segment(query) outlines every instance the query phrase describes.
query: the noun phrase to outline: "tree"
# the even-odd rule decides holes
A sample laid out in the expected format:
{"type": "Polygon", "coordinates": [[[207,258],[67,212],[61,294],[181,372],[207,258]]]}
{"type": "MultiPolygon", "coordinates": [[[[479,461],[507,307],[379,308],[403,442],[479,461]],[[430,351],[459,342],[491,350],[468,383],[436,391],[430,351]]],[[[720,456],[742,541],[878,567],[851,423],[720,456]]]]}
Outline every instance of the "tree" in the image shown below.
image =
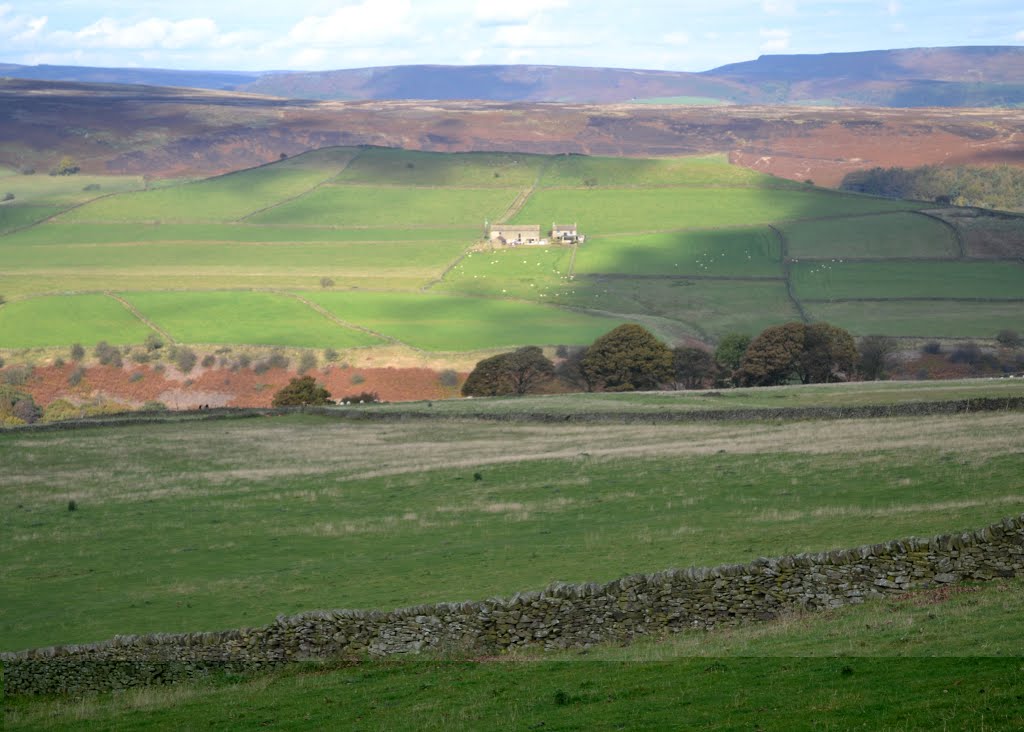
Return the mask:
{"type": "Polygon", "coordinates": [[[716,363],[731,372],[735,371],[739,368],[745,353],[752,340],[750,334],[731,333],[723,337],[719,343],[714,355],[716,363]]]}
{"type": "Polygon", "coordinates": [[[803,350],[805,327],[803,323],[792,322],[783,325],[769,327],[752,340],[745,352],[738,371],[738,382],[748,386],[763,386],[784,384],[793,377],[797,369],[797,362],[803,350]]]}
{"type": "Polygon", "coordinates": [[[806,325],[797,321],[782,325],[769,327],[756,337],[747,348],[737,375],[740,381],[746,385],[759,386],[783,384],[795,379],[803,383],[824,383],[848,378],[854,367],[857,357],[856,345],[851,335],[844,329],[825,323],[806,325]]]}
{"type": "Polygon", "coordinates": [[[597,386],[581,368],[581,364],[588,351],[588,346],[569,348],[564,360],[556,366],[555,375],[565,384],[580,391],[593,392],[597,386]]]}
{"type": "Polygon", "coordinates": [[[826,383],[849,380],[858,358],[856,344],[851,334],[844,329],[825,323],[816,323],[805,326],[804,345],[797,363],[798,374],[802,383],[826,383]]]}
{"type": "Polygon", "coordinates": [[[51,171],[51,175],[64,176],[76,175],[79,172],[80,168],[70,156],[63,156],[57,166],[51,171]]]}
{"type": "Polygon", "coordinates": [[[878,335],[871,335],[861,338],[859,345],[859,370],[866,380],[878,380],[884,378],[891,359],[892,354],[896,351],[896,341],[886,336],[878,335]]]}
{"type": "Polygon", "coordinates": [[[625,324],[598,338],[589,348],[580,365],[581,370],[591,382],[607,390],[619,391],[646,390],[654,389],[673,378],[673,352],[645,328],[636,324],[625,324]]]}
{"type": "Polygon", "coordinates": [[[331,396],[328,391],[317,383],[313,377],[307,376],[292,378],[289,383],[275,394],[272,401],[273,407],[290,406],[323,405],[332,403],[331,396]]]}
{"type": "Polygon", "coordinates": [[[712,354],[702,348],[684,347],[678,347],[673,350],[673,363],[676,386],[686,389],[695,389],[700,388],[710,379],[714,378],[716,371],[716,364],[712,354]]]}
{"type": "Polygon", "coordinates": [[[464,396],[494,396],[515,394],[520,395],[528,393],[554,374],[554,364],[544,356],[542,350],[535,346],[527,346],[512,352],[503,353],[481,360],[470,374],[461,389],[464,396]]]}

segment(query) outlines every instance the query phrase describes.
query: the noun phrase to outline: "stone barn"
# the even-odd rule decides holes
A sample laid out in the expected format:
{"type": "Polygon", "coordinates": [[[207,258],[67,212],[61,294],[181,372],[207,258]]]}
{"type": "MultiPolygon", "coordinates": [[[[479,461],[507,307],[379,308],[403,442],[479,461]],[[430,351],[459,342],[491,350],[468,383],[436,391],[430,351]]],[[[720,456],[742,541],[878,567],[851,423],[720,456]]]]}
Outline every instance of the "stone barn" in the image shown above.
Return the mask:
{"type": "Polygon", "coordinates": [[[523,245],[538,245],[548,243],[541,238],[540,225],[491,225],[488,237],[490,241],[512,246],[523,245]]]}

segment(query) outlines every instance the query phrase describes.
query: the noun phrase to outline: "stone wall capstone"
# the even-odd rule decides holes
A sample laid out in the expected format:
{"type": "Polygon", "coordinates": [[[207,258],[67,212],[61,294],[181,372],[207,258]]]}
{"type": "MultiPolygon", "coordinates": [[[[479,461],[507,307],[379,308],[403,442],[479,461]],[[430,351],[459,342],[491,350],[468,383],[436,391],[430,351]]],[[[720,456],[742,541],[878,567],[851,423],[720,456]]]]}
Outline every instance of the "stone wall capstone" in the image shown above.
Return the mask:
{"type": "Polygon", "coordinates": [[[315,611],[278,619],[263,627],[205,633],[122,636],[101,643],[61,646],[1,654],[6,694],[23,695],[92,692],[200,678],[216,671],[245,673],[270,669],[304,659],[417,653],[428,649],[495,653],[521,646],[559,649],[721,625],[771,619],[789,611],[833,608],[891,594],[955,582],[1024,575],[1024,518],[1023,514],[972,532],[921,539],[913,538],[843,550],[758,559],[748,564],[669,570],[648,575],[627,576],[604,584],[555,584],[543,590],[481,601],[417,606],[387,612],[351,610],[315,611]]]}

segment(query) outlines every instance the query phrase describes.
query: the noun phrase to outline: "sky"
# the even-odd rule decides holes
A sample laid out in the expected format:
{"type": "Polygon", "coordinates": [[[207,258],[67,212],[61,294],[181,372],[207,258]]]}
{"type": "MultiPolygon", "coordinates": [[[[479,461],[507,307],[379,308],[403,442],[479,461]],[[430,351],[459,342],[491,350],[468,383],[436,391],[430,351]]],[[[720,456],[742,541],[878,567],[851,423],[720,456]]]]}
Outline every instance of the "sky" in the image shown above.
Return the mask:
{"type": "Polygon", "coordinates": [[[1018,0],[702,0],[355,0],[257,3],[252,0],[179,1],[63,0],[0,2],[0,62],[15,63],[253,71],[334,69],[403,64],[541,64],[700,71],[766,54],[835,52],[928,46],[989,45],[1024,45],[1024,2],[1018,0]]]}

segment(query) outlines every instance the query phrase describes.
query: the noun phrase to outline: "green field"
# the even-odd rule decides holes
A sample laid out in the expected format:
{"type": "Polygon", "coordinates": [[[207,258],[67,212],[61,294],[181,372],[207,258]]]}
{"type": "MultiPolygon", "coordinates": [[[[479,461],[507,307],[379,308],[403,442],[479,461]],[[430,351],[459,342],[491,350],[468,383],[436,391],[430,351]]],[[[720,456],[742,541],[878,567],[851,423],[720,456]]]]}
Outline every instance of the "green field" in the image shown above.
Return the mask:
{"type": "Polygon", "coordinates": [[[822,301],[810,303],[805,307],[812,320],[829,322],[847,329],[856,336],[883,333],[893,336],[911,336],[931,338],[972,338],[980,335],[990,337],[1003,328],[1017,329],[1024,318],[1024,303],[1017,301],[994,302],[936,301],[903,302],[881,301],[862,302],[852,301],[831,303],[822,301]]]}
{"type": "Polygon", "coordinates": [[[342,183],[349,182],[365,185],[523,188],[532,186],[548,158],[538,155],[503,153],[458,153],[450,154],[382,148],[371,148],[362,151],[335,180],[342,183]]]}
{"type": "Polygon", "coordinates": [[[264,208],[305,193],[337,174],[354,154],[345,147],[320,151],[280,162],[274,165],[255,168],[194,183],[102,199],[69,212],[58,219],[64,223],[103,222],[225,222],[237,220],[264,208]]]}
{"type": "Polygon", "coordinates": [[[448,226],[462,229],[475,224],[482,230],[485,219],[495,220],[512,203],[519,191],[514,189],[430,188],[387,186],[355,186],[327,185],[291,202],[285,203],[246,219],[252,223],[305,225],[354,226],[448,226]]]}
{"type": "Polygon", "coordinates": [[[955,232],[948,226],[924,215],[911,213],[894,213],[869,217],[843,218],[782,224],[778,228],[787,239],[789,257],[805,259],[834,258],[937,258],[954,259],[960,255],[955,232]]]}
{"type": "Polygon", "coordinates": [[[380,339],[333,322],[301,302],[285,295],[259,292],[213,291],[209,292],[141,293],[124,293],[124,297],[146,317],[178,341],[190,343],[275,345],[280,346],[349,348],[380,343],[380,339]]]}
{"type": "MultiPolygon", "coordinates": [[[[628,320],[644,323],[670,342],[696,338],[711,343],[730,331],[752,332],[808,314],[813,320],[839,307],[843,321],[884,334],[931,337],[941,332],[986,339],[1021,318],[1020,305],[1000,303],[988,312],[961,302],[973,298],[1023,300],[1021,266],[1015,262],[1017,219],[954,209],[933,211],[951,224],[915,213],[922,204],[835,193],[729,165],[723,155],[647,159],[501,153],[444,154],[369,147],[324,149],[216,178],[140,191],[141,178],[4,176],[17,189],[16,200],[0,205],[0,293],[10,302],[46,295],[116,291],[155,295],[226,290],[288,290],[344,302],[345,318],[417,348],[432,350],[490,349],[530,343],[586,342],[598,326],[628,320]],[[577,223],[587,239],[581,246],[477,251],[485,222],[507,219],[514,223],[577,223]],[[829,300],[885,300],[858,313],[829,300]],[[933,298],[936,307],[914,308],[906,298],[933,298]],[[464,297],[452,300],[424,297],[430,291],[464,297]],[[959,231],[970,260],[963,257],[952,226],[959,231]],[[947,309],[954,312],[950,323],[935,325],[947,309]],[[540,307],[554,303],[577,312],[540,307]]],[[[254,345],[292,338],[314,348],[328,331],[309,326],[306,307],[268,310],[271,319],[236,329],[204,318],[189,304],[175,334],[193,343],[224,343],[226,338],[251,338],[254,345]]],[[[73,340],[124,339],[124,331],[99,321],[73,340]]],[[[27,341],[12,334],[37,330],[31,323],[0,331],[0,348],[12,349],[27,341]]],[[[69,332],[44,322],[40,333],[69,332]]]]}
{"type": "Polygon", "coordinates": [[[510,300],[407,293],[345,292],[322,291],[308,294],[308,298],[345,321],[355,323],[417,348],[433,351],[468,351],[525,344],[552,345],[567,343],[587,343],[620,324],[621,320],[594,316],[542,304],[510,300]]]}
{"type": "Polygon", "coordinates": [[[883,298],[893,300],[905,298],[1021,300],[1020,307],[1024,310],[1024,265],[1010,262],[888,262],[884,263],[830,262],[799,262],[792,265],[792,280],[797,296],[803,300],[833,300],[883,298]]]}
{"type": "Polygon", "coordinates": [[[782,277],[781,252],[778,237],[767,228],[750,228],[611,236],[590,238],[577,254],[574,272],[579,274],[590,273],[617,273],[639,275],[682,275],[724,277],[782,277]]]}
{"type": "Polygon", "coordinates": [[[6,348],[27,348],[66,345],[71,343],[94,344],[103,339],[118,344],[141,343],[152,331],[117,301],[105,295],[89,294],[87,295],[40,297],[12,302],[0,307],[0,333],[6,348]]]}
{"type": "Polygon", "coordinates": [[[514,219],[514,223],[576,221],[592,233],[608,234],[629,232],[637,233],[689,228],[735,227],[797,219],[914,209],[916,204],[864,197],[845,196],[811,190],[783,190],[772,188],[708,188],[653,189],[546,189],[536,192],[514,219]]]}

